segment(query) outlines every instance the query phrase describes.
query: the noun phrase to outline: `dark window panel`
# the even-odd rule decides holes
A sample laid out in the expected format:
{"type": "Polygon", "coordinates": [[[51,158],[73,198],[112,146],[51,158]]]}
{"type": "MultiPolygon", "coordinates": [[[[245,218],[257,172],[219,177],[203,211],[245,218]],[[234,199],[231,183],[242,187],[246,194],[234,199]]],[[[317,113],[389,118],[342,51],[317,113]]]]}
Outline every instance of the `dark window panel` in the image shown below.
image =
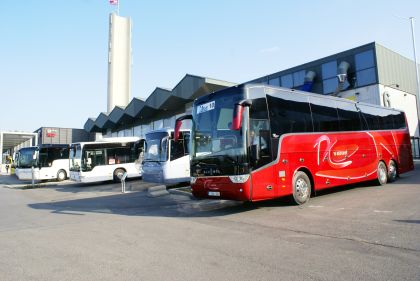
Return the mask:
{"type": "Polygon", "coordinates": [[[337,109],[339,118],[340,130],[343,131],[360,131],[364,129],[362,125],[361,117],[359,112],[356,108],[354,104],[342,101],[339,101],[335,104],[337,104],[337,109]]]}
{"type": "Polygon", "coordinates": [[[310,105],[312,114],[314,130],[316,132],[320,132],[339,131],[339,125],[337,111],[335,107],[331,103],[335,101],[325,100],[321,98],[314,97],[310,97],[310,105]]]}
{"type": "Polygon", "coordinates": [[[269,79],[269,83],[267,84],[274,86],[280,86],[280,78],[278,77],[274,78],[269,79]]]}
{"type": "Polygon", "coordinates": [[[337,73],[337,61],[333,61],[323,64],[322,65],[322,79],[328,79],[326,78],[336,77],[337,73]]]}
{"type": "Polygon", "coordinates": [[[376,83],[377,82],[376,75],[376,68],[371,68],[367,69],[356,72],[356,85],[359,87],[367,85],[376,83]]]}
{"type": "Polygon", "coordinates": [[[306,71],[304,70],[296,72],[293,73],[293,79],[294,87],[302,86],[304,84],[304,80],[306,73],[306,71]]]}
{"type": "Polygon", "coordinates": [[[334,78],[328,79],[323,81],[323,94],[329,94],[334,93],[337,88],[338,84],[338,80],[335,76],[334,78]]]}
{"type": "Polygon", "coordinates": [[[289,75],[285,75],[281,77],[281,86],[287,88],[293,88],[293,78],[292,74],[287,74],[289,75]]]}
{"type": "Polygon", "coordinates": [[[355,57],[356,71],[374,67],[375,66],[374,55],[373,50],[369,50],[355,55],[355,57]]]}
{"type": "Polygon", "coordinates": [[[271,124],[270,124],[272,133],[279,136],[283,134],[289,133],[306,132],[313,132],[312,120],[311,115],[309,103],[307,97],[302,96],[298,95],[294,96],[292,100],[287,100],[279,97],[275,97],[267,95],[268,108],[270,116],[271,124]]]}

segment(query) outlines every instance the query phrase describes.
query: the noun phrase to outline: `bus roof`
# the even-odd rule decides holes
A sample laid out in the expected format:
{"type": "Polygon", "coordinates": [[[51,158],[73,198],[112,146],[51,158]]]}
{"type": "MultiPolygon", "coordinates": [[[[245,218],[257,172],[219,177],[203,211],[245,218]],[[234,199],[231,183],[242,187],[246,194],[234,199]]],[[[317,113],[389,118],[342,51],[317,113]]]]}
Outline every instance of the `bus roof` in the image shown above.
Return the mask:
{"type": "MultiPolygon", "coordinates": [[[[148,134],[160,132],[165,132],[169,134],[170,133],[174,132],[174,130],[175,129],[167,127],[169,128],[163,128],[150,131],[146,133],[146,135],[148,134]]],[[[187,129],[184,129],[180,130],[180,132],[189,132],[192,130],[187,129]]]]}
{"type": "Polygon", "coordinates": [[[136,142],[142,139],[139,137],[112,137],[110,138],[104,138],[96,141],[90,142],[80,142],[72,143],[72,145],[77,144],[86,145],[84,144],[88,144],[107,143],[121,143],[136,142]]]}
{"type": "Polygon", "coordinates": [[[329,95],[324,95],[292,89],[262,84],[242,84],[225,89],[210,94],[196,99],[195,101],[201,102],[209,99],[213,95],[217,95],[231,92],[236,89],[241,92],[241,91],[248,95],[252,92],[253,97],[258,96],[264,97],[268,94],[286,94],[301,95],[305,96],[310,97],[320,98],[326,101],[335,101],[346,102],[351,104],[360,105],[377,108],[383,110],[403,112],[403,111],[398,109],[385,107],[368,103],[362,102],[356,102],[345,98],[337,97],[329,95]]]}
{"type": "Polygon", "coordinates": [[[320,98],[327,100],[331,100],[343,102],[347,102],[353,104],[358,104],[377,108],[381,109],[392,110],[402,112],[404,111],[398,109],[385,107],[378,105],[362,102],[357,101],[357,102],[344,98],[332,96],[330,95],[323,95],[315,93],[308,92],[286,88],[273,86],[272,85],[252,84],[244,84],[243,86],[244,90],[252,91],[256,89],[264,89],[264,93],[267,94],[267,89],[271,90],[275,93],[284,93],[286,92],[290,94],[295,94],[320,98]]]}

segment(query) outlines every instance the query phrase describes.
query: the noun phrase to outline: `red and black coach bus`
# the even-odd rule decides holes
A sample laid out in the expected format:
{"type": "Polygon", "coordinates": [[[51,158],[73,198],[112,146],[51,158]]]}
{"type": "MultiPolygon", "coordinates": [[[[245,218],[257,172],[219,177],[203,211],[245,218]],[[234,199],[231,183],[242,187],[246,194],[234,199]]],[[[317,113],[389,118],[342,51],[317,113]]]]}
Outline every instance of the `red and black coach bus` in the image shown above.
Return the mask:
{"type": "Polygon", "coordinates": [[[176,129],[184,119],[192,119],[191,183],[193,195],[197,197],[255,201],[291,195],[298,205],[307,202],[314,191],[364,181],[375,180],[382,185],[395,180],[399,174],[412,170],[413,164],[410,139],[405,114],[401,111],[363,103],[357,103],[341,98],[261,85],[240,85],[201,97],[194,102],[192,115],[184,116],[177,120],[176,129]]]}

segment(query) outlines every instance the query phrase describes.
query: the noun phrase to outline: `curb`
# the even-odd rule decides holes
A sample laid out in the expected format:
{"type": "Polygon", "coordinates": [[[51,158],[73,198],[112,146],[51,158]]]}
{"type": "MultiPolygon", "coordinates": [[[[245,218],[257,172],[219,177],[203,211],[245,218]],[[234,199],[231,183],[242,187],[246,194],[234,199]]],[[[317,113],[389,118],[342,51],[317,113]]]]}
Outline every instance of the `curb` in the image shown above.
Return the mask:
{"type": "Polygon", "coordinates": [[[191,199],[195,199],[195,198],[192,194],[192,193],[186,191],[180,190],[183,188],[172,188],[174,189],[169,189],[168,192],[172,194],[179,195],[187,196],[191,198],[191,199]]]}
{"type": "Polygon", "coordinates": [[[147,190],[148,194],[147,196],[150,197],[158,197],[162,196],[169,195],[169,193],[166,189],[166,186],[164,185],[160,185],[156,186],[153,186],[148,188],[147,190]]]}

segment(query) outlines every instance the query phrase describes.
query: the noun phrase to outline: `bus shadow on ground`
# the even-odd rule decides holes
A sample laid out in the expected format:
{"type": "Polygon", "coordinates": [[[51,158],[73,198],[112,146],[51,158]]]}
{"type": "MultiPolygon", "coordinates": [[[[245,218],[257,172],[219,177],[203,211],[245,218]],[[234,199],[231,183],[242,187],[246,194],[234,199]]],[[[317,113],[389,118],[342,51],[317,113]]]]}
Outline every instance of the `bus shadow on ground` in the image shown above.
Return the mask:
{"type": "MultiPolygon", "coordinates": [[[[58,192],[70,193],[91,192],[115,192],[121,190],[121,182],[105,181],[100,181],[102,182],[83,183],[69,182],[71,183],[52,185],[44,187],[47,188],[52,189],[58,192]]],[[[126,184],[126,189],[129,191],[142,191],[152,186],[154,186],[157,184],[143,182],[140,178],[134,178],[132,179],[127,179],[126,184]]]]}
{"type": "MultiPolygon", "coordinates": [[[[319,197],[340,192],[344,192],[360,188],[381,188],[373,182],[364,182],[362,183],[354,184],[317,191],[316,197],[302,206],[296,206],[290,196],[276,199],[258,202],[242,202],[226,200],[194,199],[187,195],[173,194],[157,197],[150,197],[147,192],[142,191],[125,194],[117,194],[88,198],[68,200],[55,202],[39,203],[29,204],[29,208],[44,210],[49,210],[53,213],[74,215],[88,213],[96,213],[113,214],[131,216],[152,216],[175,217],[206,217],[221,216],[252,211],[261,208],[278,207],[295,208],[304,208],[319,197]]],[[[63,186],[54,186],[58,191],[67,192],[80,192],[85,191],[90,192],[89,187],[93,187],[97,192],[102,183],[83,185],[71,188],[67,185],[63,186]]],[[[420,177],[417,176],[417,170],[403,175],[395,182],[399,184],[420,184],[420,177]]],[[[109,189],[115,191],[117,184],[111,184],[109,187],[105,185],[104,190],[109,189]]],[[[418,221],[405,222],[408,223],[418,224],[418,221]]]]}
{"type": "Polygon", "coordinates": [[[28,204],[29,208],[41,210],[49,210],[53,213],[57,214],[82,215],[88,213],[93,213],[112,214],[130,216],[149,216],[172,217],[206,217],[221,216],[251,211],[259,208],[270,207],[289,207],[294,206],[288,198],[284,198],[253,203],[227,200],[193,199],[185,195],[171,194],[153,198],[149,197],[147,192],[136,192],[127,194],[120,194],[88,198],[41,203],[28,204]]]}

